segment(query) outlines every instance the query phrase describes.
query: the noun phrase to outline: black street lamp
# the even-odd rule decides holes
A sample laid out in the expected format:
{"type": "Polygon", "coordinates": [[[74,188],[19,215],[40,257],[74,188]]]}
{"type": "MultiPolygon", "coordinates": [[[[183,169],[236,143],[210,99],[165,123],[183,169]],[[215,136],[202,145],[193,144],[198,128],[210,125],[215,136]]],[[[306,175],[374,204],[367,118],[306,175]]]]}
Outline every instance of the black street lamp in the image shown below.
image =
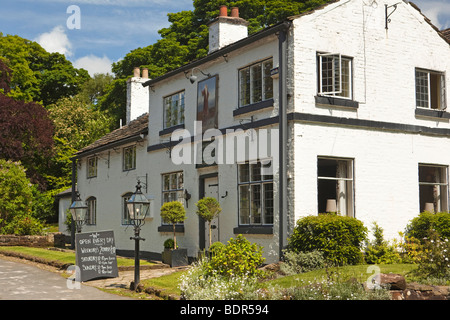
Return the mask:
{"type": "Polygon", "coordinates": [[[140,181],[138,180],[135,193],[133,194],[127,202],[127,206],[129,215],[131,221],[134,226],[134,230],[135,236],[130,238],[130,240],[135,240],[135,268],[134,283],[131,287],[132,290],[137,290],[140,280],[140,271],[139,242],[140,240],[145,241],[145,239],[140,237],[140,228],[145,222],[144,220],[148,213],[150,205],[150,201],[142,194],[141,189],[140,181]]]}
{"type": "Polygon", "coordinates": [[[81,232],[82,225],[85,224],[86,220],[87,209],[88,209],[87,205],[81,200],[79,192],[77,190],[76,194],[76,198],[69,208],[72,216],[72,218],[76,225],[76,232],[79,233],[81,232]]]}

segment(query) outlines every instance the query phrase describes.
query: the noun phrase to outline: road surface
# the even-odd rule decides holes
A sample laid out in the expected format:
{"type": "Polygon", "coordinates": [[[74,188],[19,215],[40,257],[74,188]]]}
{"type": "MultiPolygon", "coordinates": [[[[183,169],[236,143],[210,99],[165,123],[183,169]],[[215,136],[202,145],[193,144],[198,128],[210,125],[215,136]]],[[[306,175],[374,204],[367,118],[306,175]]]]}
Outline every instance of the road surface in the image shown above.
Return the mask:
{"type": "Polygon", "coordinates": [[[96,288],[80,284],[79,289],[72,283],[68,283],[67,279],[56,273],[41,269],[35,266],[18,262],[7,260],[0,256],[0,300],[83,300],[129,300],[129,298],[122,297],[104,292],[96,288]]]}

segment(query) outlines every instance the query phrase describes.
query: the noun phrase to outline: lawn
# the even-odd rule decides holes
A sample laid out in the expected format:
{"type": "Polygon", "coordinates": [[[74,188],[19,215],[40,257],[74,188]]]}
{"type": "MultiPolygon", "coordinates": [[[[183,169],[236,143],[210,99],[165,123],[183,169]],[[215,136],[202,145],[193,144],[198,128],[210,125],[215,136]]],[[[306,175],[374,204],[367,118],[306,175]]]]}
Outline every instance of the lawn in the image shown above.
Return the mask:
{"type": "Polygon", "coordinates": [[[327,270],[323,269],[308,272],[289,276],[282,277],[272,280],[266,282],[267,285],[276,285],[285,288],[291,287],[304,282],[318,282],[329,277],[338,281],[344,281],[353,278],[357,279],[361,283],[366,281],[374,276],[375,272],[386,273],[395,273],[404,275],[408,282],[408,273],[418,267],[413,264],[386,264],[384,265],[360,265],[331,268],[327,270]]]}
{"type": "MultiPolygon", "coordinates": [[[[315,282],[319,282],[329,276],[338,281],[344,281],[355,277],[360,283],[367,281],[368,277],[374,276],[374,271],[371,269],[368,270],[369,267],[379,267],[381,273],[394,273],[401,274],[407,277],[408,273],[418,266],[411,264],[389,264],[387,265],[379,265],[375,266],[371,265],[364,265],[348,266],[325,269],[318,270],[291,276],[285,276],[272,280],[266,281],[261,284],[262,287],[278,286],[282,288],[287,288],[301,285],[302,283],[315,282]]],[[[173,293],[180,296],[180,291],[178,287],[179,279],[186,271],[181,271],[167,275],[142,281],[145,287],[154,287],[159,289],[163,289],[169,294],[173,293]]]]}
{"type": "MultiPolygon", "coordinates": [[[[9,247],[5,246],[0,246],[0,253],[3,251],[20,253],[21,254],[37,257],[44,259],[48,261],[57,261],[64,264],[75,264],[75,253],[71,251],[63,251],[51,250],[44,248],[27,247],[17,246],[13,246],[9,247]]],[[[117,257],[117,261],[118,267],[125,266],[134,266],[134,259],[132,259],[117,257]]],[[[141,260],[141,265],[150,265],[154,263],[152,263],[145,260],[141,260]]]]}

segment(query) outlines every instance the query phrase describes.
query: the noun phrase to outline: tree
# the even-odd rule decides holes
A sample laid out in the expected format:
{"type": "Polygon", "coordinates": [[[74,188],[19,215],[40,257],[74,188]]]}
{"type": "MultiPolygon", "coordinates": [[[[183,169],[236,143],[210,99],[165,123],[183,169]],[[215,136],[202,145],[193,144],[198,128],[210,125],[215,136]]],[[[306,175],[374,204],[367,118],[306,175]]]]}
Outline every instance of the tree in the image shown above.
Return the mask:
{"type": "Polygon", "coordinates": [[[186,212],[184,206],[178,201],[170,201],[172,202],[167,202],[162,205],[160,214],[162,218],[165,223],[169,223],[173,225],[174,243],[174,249],[176,249],[177,248],[175,228],[176,224],[182,222],[186,220],[186,212]]]}
{"type": "Polygon", "coordinates": [[[53,141],[53,125],[48,116],[48,112],[39,104],[32,102],[17,101],[0,93],[0,158],[15,161],[21,161],[23,166],[27,168],[27,175],[33,183],[38,183],[44,188],[46,183],[42,178],[42,171],[45,170],[46,160],[52,155],[53,141]]]}
{"type": "Polygon", "coordinates": [[[97,140],[109,132],[111,120],[109,116],[103,112],[94,109],[92,105],[83,102],[79,95],[71,98],[64,98],[53,104],[48,107],[50,119],[52,119],[55,127],[55,137],[65,141],[72,149],[79,150],[97,140]]]}
{"type": "Polygon", "coordinates": [[[0,159],[0,195],[1,193],[0,202],[0,231],[13,220],[14,216],[19,215],[25,215],[30,213],[32,201],[32,187],[29,179],[27,178],[25,169],[20,162],[15,162],[8,160],[0,159]]]}
{"type": "Polygon", "coordinates": [[[212,243],[211,230],[211,223],[214,218],[217,217],[222,210],[219,203],[216,198],[210,197],[206,197],[201,199],[196,203],[197,209],[196,213],[202,218],[206,221],[208,222],[209,238],[209,245],[210,247],[212,243]]]}
{"type": "Polygon", "coordinates": [[[63,54],[55,53],[49,53],[36,42],[14,35],[8,35],[4,36],[0,32],[0,60],[2,60],[7,64],[11,71],[11,80],[10,84],[11,90],[9,96],[17,100],[22,100],[28,102],[32,101],[41,103],[45,106],[49,104],[54,103],[61,98],[76,95],[80,90],[83,83],[91,78],[86,70],[74,68],[71,62],[66,59],[63,54]]]}

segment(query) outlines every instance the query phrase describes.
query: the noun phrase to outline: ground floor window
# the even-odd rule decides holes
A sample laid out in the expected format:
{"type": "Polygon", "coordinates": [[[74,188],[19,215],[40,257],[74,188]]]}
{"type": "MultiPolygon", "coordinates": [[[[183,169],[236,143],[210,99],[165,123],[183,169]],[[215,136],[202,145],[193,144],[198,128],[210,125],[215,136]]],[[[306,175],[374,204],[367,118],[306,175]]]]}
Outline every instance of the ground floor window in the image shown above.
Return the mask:
{"type": "Polygon", "coordinates": [[[89,225],[95,225],[96,223],[96,198],[94,197],[89,197],[86,201],[87,207],[86,224],[89,225]]]}
{"type": "Polygon", "coordinates": [[[448,211],[448,181],[447,177],[448,173],[448,167],[442,166],[423,164],[419,164],[419,187],[420,209],[421,213],[422,211],[437,212],[448,211]]]}
{"type": "Polygon", "coordinates": [[[131,225],[131,221],[127,205],[127,201],[130,199],[133,194],[133,193],[129,192],[131,193],[126,193],[126,194],[122,196],[122,222],[121,220],[122,225],[131,225]]]}
{"type": "Polygon", "coordinates": [[[354,194],[353,163],[353,159],[318,157],[318,213],[333,212],[337,212],[342,215],[354,217],[354,194]]]}
{"type": "Polygon", "coordinates": [[[270,160],[267,164],[262,162],[239,164],[238,171],[239,209],[239,225],[267,225],[273,224],[274,202],[273,176],[269,170],[265,170],[266,167],[271,165],[270,160]]]}
{"type": "MultiPolygon", "coordinates": [[[[162,174],[162,199],[163,203],[174,201],[179,201],[184,204],[184,176],[182,171],[177,172],[162,174]]],[[[161,223],[165,224],[164,222],[161,223]]],[[[184,223],[179,223],[182,224],[184,223]]]]}

